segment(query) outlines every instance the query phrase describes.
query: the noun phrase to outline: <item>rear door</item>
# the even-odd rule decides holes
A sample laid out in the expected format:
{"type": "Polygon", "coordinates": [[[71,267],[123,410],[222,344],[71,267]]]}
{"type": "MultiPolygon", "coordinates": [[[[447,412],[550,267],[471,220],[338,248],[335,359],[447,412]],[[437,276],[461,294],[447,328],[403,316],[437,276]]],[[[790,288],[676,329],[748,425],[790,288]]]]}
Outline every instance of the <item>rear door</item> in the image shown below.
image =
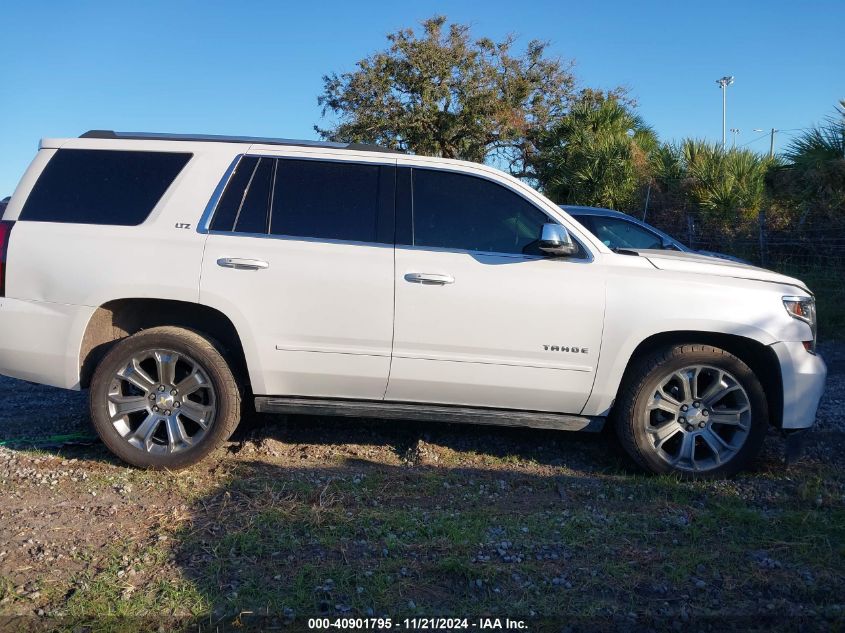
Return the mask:
{"type": "Polygon", "coordinates": [[[275,155],[243,156],[232,176],[212,218],[203,262],[200,295],[201,302],[221,309],[235,320],[250,361],[250,377],[255,395],[288,395],[383,399],[389,371],[393,318],[393,218],[395,167],[389,162],[305,158],[275,155]]]}

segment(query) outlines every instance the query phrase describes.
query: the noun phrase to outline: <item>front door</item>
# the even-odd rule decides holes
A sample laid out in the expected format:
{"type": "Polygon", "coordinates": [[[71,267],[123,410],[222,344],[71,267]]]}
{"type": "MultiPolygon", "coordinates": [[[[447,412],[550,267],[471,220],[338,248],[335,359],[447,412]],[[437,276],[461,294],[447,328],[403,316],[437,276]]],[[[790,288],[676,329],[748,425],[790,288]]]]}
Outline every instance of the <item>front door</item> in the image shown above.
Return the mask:
{"type": "Polygon", "coordinates": [[[387,400],[436,403],[570,413],[580,413],[590,393],[598,362],[604,310],[605,281],[585,249],[576,257],[544,257],[536,245],[543,223],[555,221],[521,195],[501,184],[477,176],[441,170],[400,168],[399,209],[412,206],[406,216],[412,230],[402,230],[403,215],[398,216],[396,260],[396,299],[393,356],[387,400]]]}

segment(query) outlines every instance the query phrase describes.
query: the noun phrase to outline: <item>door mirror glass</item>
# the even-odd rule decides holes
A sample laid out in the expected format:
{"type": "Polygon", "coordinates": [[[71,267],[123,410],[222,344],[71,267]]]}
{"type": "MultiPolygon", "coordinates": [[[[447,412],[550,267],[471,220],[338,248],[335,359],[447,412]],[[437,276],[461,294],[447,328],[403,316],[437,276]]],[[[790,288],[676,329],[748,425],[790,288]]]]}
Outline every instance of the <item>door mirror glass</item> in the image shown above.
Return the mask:
{"type": "Polygon", "coordinates": [[[578,250],[565,227],[561,225],[553,223],[545,223],[542,227],[539,243],[539,248],[542,252],[552,256],[567,256],[574,255],[578,250]]]}

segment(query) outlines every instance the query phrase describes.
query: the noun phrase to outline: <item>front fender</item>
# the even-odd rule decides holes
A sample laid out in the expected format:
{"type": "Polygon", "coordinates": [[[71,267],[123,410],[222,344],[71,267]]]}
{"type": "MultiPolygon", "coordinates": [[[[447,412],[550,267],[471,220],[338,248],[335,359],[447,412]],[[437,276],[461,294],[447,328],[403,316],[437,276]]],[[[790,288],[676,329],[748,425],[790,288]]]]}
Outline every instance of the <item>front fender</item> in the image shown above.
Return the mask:
{"type": "Polygon", "coordinates": [[[769,283],[727,278],[693,279],[689,276],[660,271],[635,276],[611,275],[608,284],[606,320],[599,362],[592,392],[581,413],[585,415],[607,415],[617,395],[622,379],[635,351],[644,342],[657,335],[677,333],[676,342],[682,343],[685,336],[700,339],[702,335],[723,334],[749,339],[766,346],[782,341],[801,341],[813,338],[809,326],[789,316],[782,305],[782,296],[796,293],[796,288],[769,283]]]}

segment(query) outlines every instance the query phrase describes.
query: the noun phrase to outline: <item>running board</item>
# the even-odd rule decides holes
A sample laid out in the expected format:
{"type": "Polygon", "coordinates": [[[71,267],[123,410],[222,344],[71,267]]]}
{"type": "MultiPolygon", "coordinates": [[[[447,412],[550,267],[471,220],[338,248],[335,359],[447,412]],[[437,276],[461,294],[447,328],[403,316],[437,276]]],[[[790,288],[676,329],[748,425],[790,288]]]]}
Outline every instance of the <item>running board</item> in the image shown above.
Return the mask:
{"type": "Polygon", "coordinates": [[[599,432],[603,427],[605,419],[601,417],[592,417],[553,413],[502,409],[409,403],[289,397],[255,397],[255,410],[260,413],[271,413],[391,419],[402,419],[420,421],[432,421],[486,425],[524,427],[573,431],[599,432]]]}

